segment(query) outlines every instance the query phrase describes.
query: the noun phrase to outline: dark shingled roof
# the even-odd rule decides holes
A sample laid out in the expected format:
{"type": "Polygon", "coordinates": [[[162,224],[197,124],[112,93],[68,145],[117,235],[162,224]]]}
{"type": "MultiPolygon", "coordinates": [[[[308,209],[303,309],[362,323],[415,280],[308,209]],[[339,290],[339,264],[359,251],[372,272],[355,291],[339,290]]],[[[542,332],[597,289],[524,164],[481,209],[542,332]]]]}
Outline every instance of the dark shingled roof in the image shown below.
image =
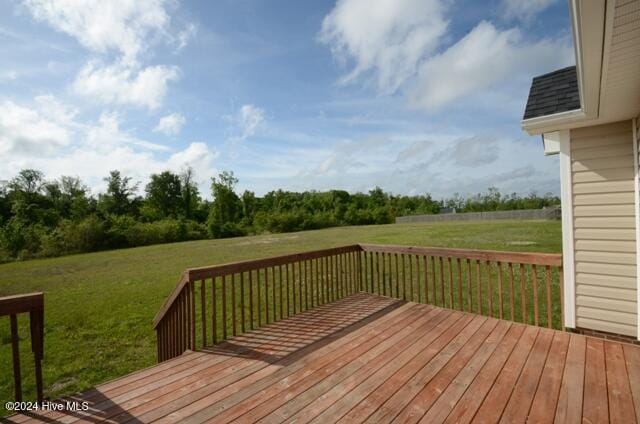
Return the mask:
{"type": "Polygon", "coordinates": [[[523,120],[537,117],[549,115],[572,110],[581,109],[576,69],[575,65],[549,73],[535,77],[533,79],[524,115],[523,120]]]}

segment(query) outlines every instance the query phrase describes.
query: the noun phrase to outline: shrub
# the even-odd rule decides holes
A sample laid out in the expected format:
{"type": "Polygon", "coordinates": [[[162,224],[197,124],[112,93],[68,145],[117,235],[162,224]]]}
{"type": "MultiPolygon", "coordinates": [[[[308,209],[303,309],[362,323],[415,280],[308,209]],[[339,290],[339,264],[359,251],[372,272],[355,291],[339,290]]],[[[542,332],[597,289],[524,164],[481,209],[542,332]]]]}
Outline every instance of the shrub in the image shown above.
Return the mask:
{"type": "Polygon", "coordinates": [[[60,228],[61,236],[64,241],[63,248],[69,252],[86,252],[97,251],[109,247],[109,242],[107,228],[105,222],[95,215],[91,215],[86,218],[76,223],[65,221],[60,228]]]}
{"type": "Polygon", "coordinates": [[[40,225],[28,225],[21,220],[14,217],[4,226],[0,232],[0,245],[8,256],[19,259],[26,259],[36,257],[41,247],[41,240],[46,230],[40,225]]]}
{"type": "Polygon", "coordinates": [[[209,222],[209,234],[215,238],[227,238],[241,236],[246,234],[245,230],[239,223],[231,222],[226,222],[221,224],[216,222],[209,222]]]}
{"type": "Polygon", "coordinates": [[[197,240],[204,239],[208,238],[208,235],[206,225],[201,223],[189,220],[185,221],[186,236],[185,240],[197,240]]]}
{"type": "Polygon", "coordinates": [[[62,231],[62,227],[59,227],[46,234],[44,234],[41,240],[41,246],[39,256],[46,257],[53,257],[74,252],[73,248],[69,248],[66,244],[64,234],[62,231]]]}

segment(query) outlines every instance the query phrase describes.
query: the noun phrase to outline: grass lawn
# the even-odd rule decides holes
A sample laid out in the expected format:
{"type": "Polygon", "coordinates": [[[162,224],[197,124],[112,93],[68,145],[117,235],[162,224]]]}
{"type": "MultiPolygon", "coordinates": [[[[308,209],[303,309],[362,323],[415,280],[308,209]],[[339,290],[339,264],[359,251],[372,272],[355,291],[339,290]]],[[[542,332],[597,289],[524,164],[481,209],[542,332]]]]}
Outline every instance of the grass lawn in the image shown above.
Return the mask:
{"type": "MultiPolygon", "coordinates": [[[[559,253],[561,249],[561,225],[559,221],[490,221],[486,222],[454,222],[345,227],[306,232],[168,244],[0,265],[0,296],[37,291],[45,291],[45,354],[44,365],[45,397],[56,398],[154,364],[156,357],[155,335],[151,320],[185,268],[277,255],[356,243],[377,243],[559,253]]],[[[0,405],[13,398],[11,356],[8,317],[0,321],[0,405]]],[[[34,389],[29,351],[27,320],[22,319],[20,331],[22,339],[21,348],[25,394],[32,398],[34,389]]],[[[0,409],[0,417],[6,413],[0,409]]]]}

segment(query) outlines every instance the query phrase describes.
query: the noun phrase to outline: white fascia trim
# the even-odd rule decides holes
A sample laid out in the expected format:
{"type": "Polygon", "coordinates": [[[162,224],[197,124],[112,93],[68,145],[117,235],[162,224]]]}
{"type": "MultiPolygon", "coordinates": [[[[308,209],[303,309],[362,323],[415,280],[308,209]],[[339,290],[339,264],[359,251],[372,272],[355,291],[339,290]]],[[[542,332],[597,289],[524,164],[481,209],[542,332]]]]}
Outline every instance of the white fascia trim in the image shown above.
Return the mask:
{"type": "Polygon", "coordinates": [[[583,67],[581,39],[581,23],[580,10],[578,4],[578,0],[570,0],[569,3],[570,14],[572,23],[572,30],[574,43],[574,51],[576,67],[579,96],[581,103],[581,110],[585,116],[584,109],[584,90],[583,67]]]}
{"type": "Polygon", "coordinates": [[[636,259],[637,275],[636,279],[637,305],[637,339],[640,340],[640,191],[640,184],[639,180],[640,176],[639,171],[638,143],[640,142],[637,131],[637,119],[632,119],[632,135],[634,162],[634,189],[635,203],[636,253],[636,259]]]}
{"type": "Polygon", "coordinates": [[[573,207],[572,184],[571,160],[570,149],[570,130],[562,130],[560,133],[560,161],[561,199],[562,223],[563,268],[564,274],[564,279],[563,283],[564,291],[564,323],[566,328],[575,328],[576,324],[575,297],[575,277],[574,244],[573,207]]]}
{"type": "Polygon", "coordinates": [[[549,115],[541,116],[524,120],[521,123],[522,129],[531,135],[536,135],[556,130],[558,125],[580,121],[586,118],[586,116],[582,109],[577,109],[575,110],[561,112],[549,115]]]}

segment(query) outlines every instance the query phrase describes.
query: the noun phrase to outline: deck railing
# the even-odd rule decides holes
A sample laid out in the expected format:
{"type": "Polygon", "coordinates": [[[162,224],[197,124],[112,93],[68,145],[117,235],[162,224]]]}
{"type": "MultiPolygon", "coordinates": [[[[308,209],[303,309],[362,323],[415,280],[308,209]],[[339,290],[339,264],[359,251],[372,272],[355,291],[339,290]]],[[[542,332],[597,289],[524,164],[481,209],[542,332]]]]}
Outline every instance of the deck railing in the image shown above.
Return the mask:
{"type": "Polygon", "coordinates": [[[539,253],[417,247],[361,244],[364,291],[416,302],[420,302],[533,325],[564,330],[563,319],[562,255],[539,253]]]}
{"type": "Polygon", "coordinates": [[[359,291],[359,255],[362,249],[357,245],[347,246],[276,257],[187,270],[154,319],[154,325],[157,333],[159,362],[179,355],[186,351],[218,343],[238,334],[307,310],[316,306],[343,298],[359,291]]]}
{"type": "Polygon", "coordinates": [[[389,296],[408,301],[419,302],[550,328],[563,329],[562,294],[562,255],[553,254],[361,244],[276,257],[187,270],[154,319],[158,342],[158,359],[162,361],[175,357],[185,352],[218,343],[231,337],[360,291],[389,296]]]}
{"type": "Polygon", "coordinates": [[[44,295],[41,293],[31,293],[33,294],[19,295],[0,298],[0,317],[9,316],[11,335],[12,356],[13,368],[15,400],[19,402],[23,400],[22,385],[22,377],[20,359],[18,324],[18,314],[29,314],[31,349],[34,355],[35,367],[35,376],[37,396],[38,402],[43,402],[42,362],[44,350],[44,295]]]}

